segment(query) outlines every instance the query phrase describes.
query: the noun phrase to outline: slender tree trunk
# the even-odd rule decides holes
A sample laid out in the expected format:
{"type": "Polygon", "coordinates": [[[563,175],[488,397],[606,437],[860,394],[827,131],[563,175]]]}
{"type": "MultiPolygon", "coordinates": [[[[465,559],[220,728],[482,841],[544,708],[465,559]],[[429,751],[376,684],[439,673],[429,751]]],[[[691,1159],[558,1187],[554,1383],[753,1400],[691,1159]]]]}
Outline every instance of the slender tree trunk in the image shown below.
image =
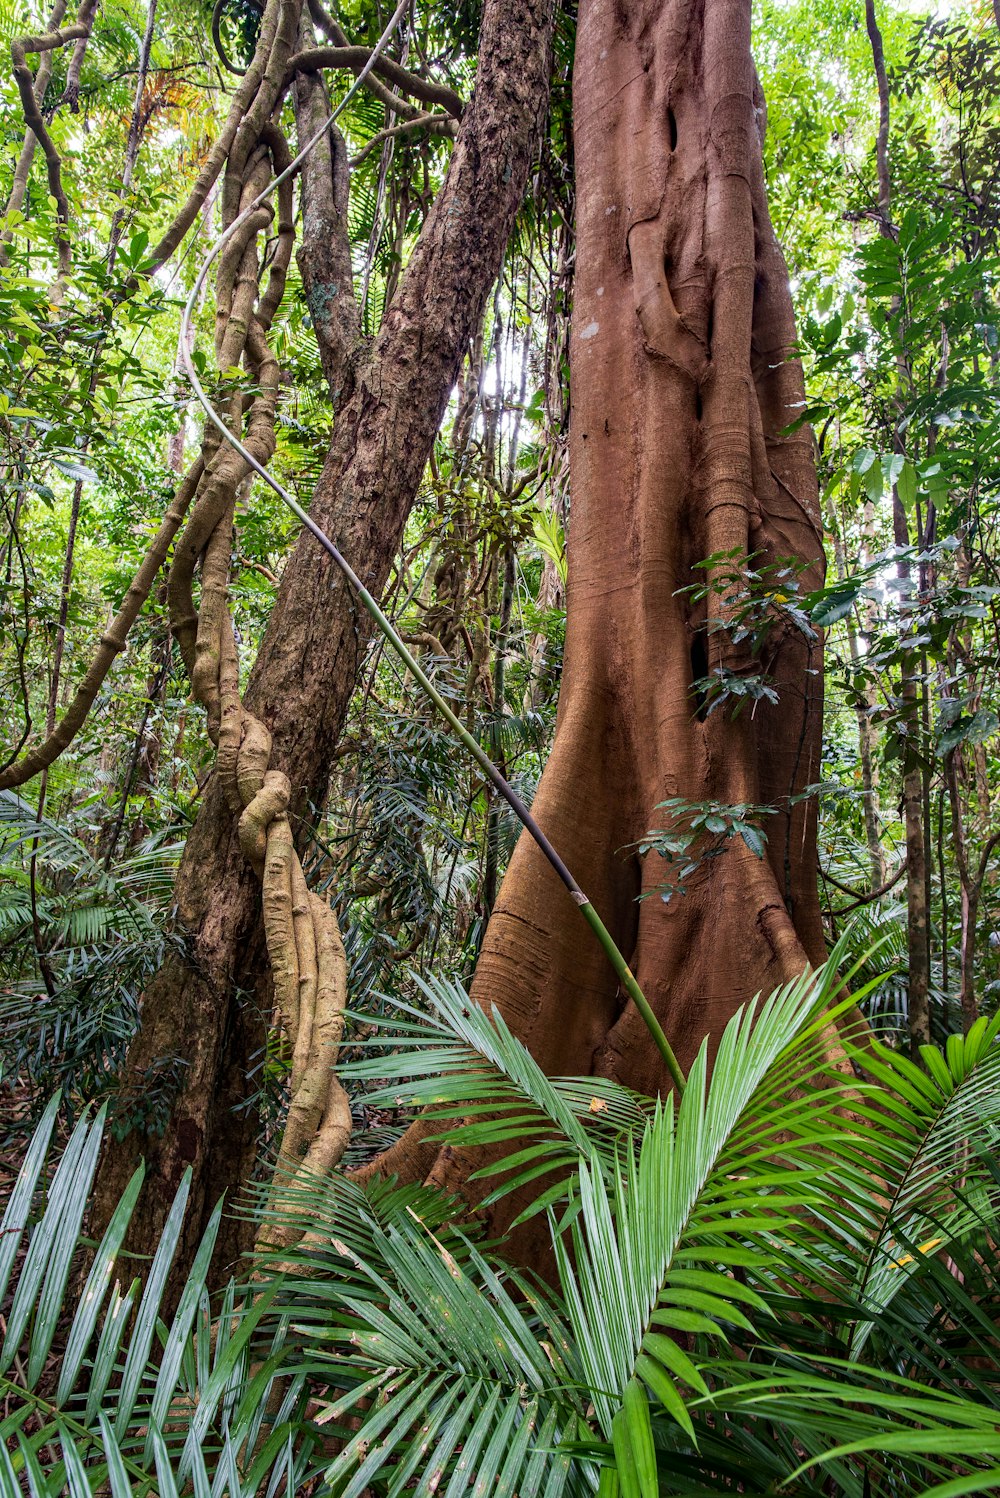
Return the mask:
{"type": "MultiPolygon", "coordinates": [[[[502,721],[505,710],[505,670],[509,630],[515,583],[515,552],[509,544],[505,549],[501,593],[499,627],[496,645],[493,681],[493,700],[494,724],[491,736],[491,756],[504,775],[508,773],[505,758],[502,728],[502,721]]],[[[496,900],[501,848],[501,805],[494,793],[489,800],[486,835],[486,852],[483,885],[483,908],[486,918],[492,913],[496,900]]]]}
{"type": "MultiPolygon", "coordinates": [[[[925,818],[928,783],[920,762],[921,696],[914,674],[918,667],[918,655],[912,650],[901,657],[900,722],[903,772],[903,811],[907,856],[908,1019],[911,1043],[915,1047],[930,1042],[930,892],[928,842],[929,818],[925,818]]],[[[866,0],[866,25],[871,45],[879,99],[879,126],[876,143],[880,234],[894,241],[891,223],[891,178],[888,155],[890,100],[882,37],[877,22],[873,0],[866,0]]],[[[892,491],[893,528],[895,545],[904,552],[897,561],[897,575],[902,585],[902,596],[909,599],[912,569],[906,550],[910,546],[909,521],[895,484],[892,491]]],[[[897,351],[897,380],[896,403],[900,413],[912,379],[905,347],[897,351]]],[[[902,425],[897,421],[893,436],[893,452],[905,454],[902,425]]]]}
{"type": "MultiPolygon", "coordinates": [[[[766,669],[781,701],[740,714],[697,712],[691,683],[714,668],[748,669],[726,631],[704,628],[725,609],[719,596],[697,606],[683,589],[705,575],[698,562],[719,552],[799,559],[804,587],[820,585],[823,567],[813,440],[807,429],[786,435],[804,400],[787,271],[769,221],[762,172],[763,102],[751,58],[749,0],[581,0],[574,80],[577,242],[571,357],[571,512],[566,653],[556,737],[533,808],[624,952],[685,1066],[707,1035],[713,1047],[738,1004],[789,979],[825,956],[816,882],[815,802],[794,797],[818,777],[822,700],[822,645],[783,625],[769,641],[766,669]],[[734,838],[722,856],[702,859],[683,896],[656,898],[668,870],[655,854],[642,861],[629,848],[667,817],[658,807],[667,797],[772,805],[763,860],[734,838]]],[[[533,843],[522,836],[499,894],[472,990],[484,1008],[495,1004],[548,1072],[608,1074],[651,1094],[669,1082],[645,1026],[533,843]]],[[[425,1143],[419,1121],[377,1167],[464,1187],[469,1161],[425,1143]]]]}
{"type": "MultiPolygon", "coordinates": [[[[355,350],[330,449],[311,506],[316,521],[338,542],[376,598],[385,584],[429,451],[503,253],[524,187],[547,96],[551,0],[485,0],[479,70],[443,185],[377,339],[355,350]]],[[[147,1183],[134,1246],[150,1250],[184,1168],[194,1169],[193,1200],[181,1253],[190,1254],[213,1202],[248,1179],[258,1145],[255,1110],[247,1107],[248,1076],[260,1058],[270,1003],[260,919],[260,887],[239,849],[234,816],[213,776],[187,843],[176,887],[177,925],[186,942],[186,957],[169,959],[144,998],[141,1030],[130,1052],[125,1085],[126,1105],[160,1081],[169,1085],[169,1118],[162,1135],[137,1128],[107,1152],[98,1183],[97,1216],[106,1217],[138,1157],[146,1156],[147,1183]]],[[[304,533],[292,553],[244,699],[247,710],[268,725],[273,737],[270,765],[289,776],[293,797],[291,813],[300,832],[308,805],[323,803],[338,738],[372,627],[327,555],[304,533]]],[[[222,1263],[246,1246],[246,1234],[233,1224],[219,1247],[222,1263]]],[[[349,287],[326,286],[327,299],[353,295],[349,287]]]]}
{"type": "Polygon", "coordinates": [[[976,867],[972,866],[966,832],[959,778],[961,747],[950,752],[945,761],[945,772],[951,811],[952,847],[960,881],[960,1002],[964,1034],[968,1033],[979,1014],[975,983],[976,941],[979,909],[990,859],[1000,839],[1000,833],[995,833],[987,839],[976,867]]]}
{"type": "MultiPolygon", "coordinates": [[[[871,717],[874,695],[871,687],[867,684],[856,700],[855,715],[857,720],[864,818],[870,863],[872,888],[878,888],[886,881],[887,868],[881,838],[881,823],[878,804],[877,777],[874,752],[875,740],[871,717]]],[[[861,659],[857,626],[852,612],[845,621],[852,666],[857,669],[861,659]]],[[[847,571],[843,541],[839,533],[834,540],[834,550],[838,579],[846,579],[847,571]]]]}

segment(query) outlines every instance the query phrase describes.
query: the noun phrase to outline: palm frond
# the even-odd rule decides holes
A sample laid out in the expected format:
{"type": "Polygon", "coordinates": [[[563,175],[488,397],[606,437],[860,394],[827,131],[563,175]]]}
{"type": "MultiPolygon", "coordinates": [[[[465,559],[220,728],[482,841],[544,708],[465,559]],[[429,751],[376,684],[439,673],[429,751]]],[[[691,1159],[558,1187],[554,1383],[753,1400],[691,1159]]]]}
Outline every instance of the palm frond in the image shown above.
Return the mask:
{"type": "Polygon", "coordinates": [[[217,1320],[211,1312],[205,1283],[221,1217],[221,1203],[210,1219],[172,1316],[167,1318],[164,1305],[190,1189],[190,1172],[182,1179],[152,1262],[125,1290],[113,1279],[142,1185],[142,1166],[131,1178],[95,1251],[81,1237],[103,1135],[104,1113],[78,1121],[43,1193],[59,1099],[52,1098],[35,1132],[0,1223],[0,1300],[6,1295],[15,1265],[20,1261],[0,1350],[0,1379],[4,1416],[0,1423],[0,1489],[51,1498],[66,1491],[90,1497],[108,1486],[113,1494],[206,1491],[209,1469],[217,1492],[227,1480],[230,1494],[250,1497],[281,1471],[291,1494],[309,1466],[312,1442],[300,1419],[304,1372],[288,1380],[283,1365],[285,1322],[269,1316],[270,1297],[239,1295],[230,1284],[217,1320]]]}
{"type": "MultiPolygon", "coordinates": [[[[637,1158],[627,1152],[612,1183],[580,1164],[577,1212],[567,1236],[553,1227],[569,1317],[604,1442],[612,1447],[622,1492],[647,1498],[658,1492],[664,1464],[654,1460],[653,1424],[683,1469],[703,1483],[719,1459],[730,1471],[753,1472],[760,1419],[766,1418],[782,1483],[816,1468],[817,1494],[832,1472],[844,1493],[917,1492],[947,1477],[977,1471],[999,1448],[994,1409],[975,1408],[954,1376],[950,1390],[923,1365],[921,1382],[904,1377],[892,1360],[874,1367],[859,1362],[873,1319],[916,1278],[927,1253],[997,1223],[1000,1199],[981,1162],[995,1144],[995,1073],[998,1025],[982,1024],[946,1056],[927,1049],[924,1072],[893,1053],[863,1054],[879,1085],[838,1076],[816,1051],[826,1021],[820,1010],[833,980],[832,963],[825,974],[809,977],[738,1013],[725,1032],[709,1086],[702,1050],[675,1116],[671,1099],[649,1123],[637,1158]],[[847,1319],[846,1335],[811,1348],[799,1325],[803,1316],[847,1319]],[[964,1180],[956,1191],[953,1175],[959,1141],[964,1141],[964,1180]],[[737,1360],[724,1350],[732,1339],[744,1349],[737,1360]],[[787,1292],[780,1302],[771,1293],[778,1277],[787,1292]],[[648,1412],[647,1388],[660,1408],[656,1418],[648,1412]],[[802,1302],[807,1278],[816,1288],[814,1299],[802,1302]],[[708,1429],[711,1455],[698,1449],[708,1429]],[[725,1428],[724,1459],[715,1435],[725,1428]],[[678,1338],[694,1339],[690,1353],[678,1338]]],[[[940,1285],[950,1322],[961,1299],[959,1286],[940,1285]]]]}
{"type": "Polygon", "coordinates": [[[785,1253],[787,1291],[804,1312],[810,1292],[819,1316],[828,1316],[832,1302],[842,1307],[841,1330],[844,1356],[859,1357],[873,1335],[884,1349],[901,1336],[922,1365],[923,1376],[945,1381],[949,1342],[964,1349],[965,1380],[977,1357],[995,1363],[996,1335],[981,1307],[995,1301],[996,1287],[982,1256],[992,1257],[987,1236],[1000,1211],[1000,1175],[995,1164],[1000,1127],[1000,1016],[977,1021],[966,1036],[950,1036],[944,1052],[929,1046],[920,1049],[920,1065],[876,1042],[855,1057],[871,1080],[850,1099],[856,1127],[829,1142],[827,1183],[814,1230],[803,1231],[785,1253]],[[939,1327],[920,1352],[942,1302],[949,1306],[950,1334],[939,1327]],[[966,1265],[960,1278],[940,1262],[944,1253],[966,1265]],[[961,1293],[966,1279],[980,1286],[976,1299],[961,1293]]]}
{"type": "Polygon", "coordinates": [[[539,1494],[548,1497],[591,1490],[592,1480],[558,1446],[585,1434],[584,1401],[577,1388],[567,1330],[547,1297],[447,1223],[458,1204],[430,1189],[377,1181],[365,1190],[343,1179],[303,1191],[300,1213],[283,1206],[280,1215],[310,1228],[304,1243],[280,1255],[277,1305],[304,1340],[312,1377],[326,1384],[322,1420],[343,1444],[324,1479],[341,1498],[357,1498],[373,1485],[391,1495],[409,1492],[539,1494]]]}
{"type": "Polygon", "coordinates": [[[756,1000],[740,1010],[724,1031],[709,1086],[706,1044],[699,1051],[679,1107],[668,1097],[647,1125],[638,1155],[625,1151],[611,1185],[584,1161],[579,1169],[579,1209],[566,1240],[553,1222],[560,1275],[600,1427],[606,1439],[612,1439],[625,1396],[639,1370],[682,1423],[689,1425],[675,1380],[678,1374],[693,1388],[703,1388],[699,1373],[670,1337],[676,1333],[723,1335],[721,1322],[753,1329],[737,1298],[758,1310],[764,1305],[755,1291],[739,1290],[722,1265],[736,1252],[738,1262],[765,1265],[764,1249],[745,1246],[753,1231],[778,1234],[790,1226],[788,1184],[773,1168],[795,1149],[781,1139],[796,1105],[775,1108],[765,1123],[760,1113],[769,1077],[786,1055],[790,1036],[802,1036],[828,989],[828,976],[807,974],[759,1005],[756,1000]],[[755,1150],[743,1154],[736,1171],[731,1168],[732,1140],[747,1122],[757,1135],[755,1150]]]}
{"type": "Polygon", "coordinates": [[[454,1496],[509,1480],[520,1492],[592,1491],[629,1498],[732,1491],[868,1498],[974,1491],[991,1480],[1000,1452],[994,1378],[977,1365],[996,1356],[993,1322],[998,1276],[985,1256],[1000,1214],[992,1156],[996,1026],[985,1023],[943,1055],[925,1053],[921,1070],[879,1049],[856,1052],[869,1076],[836,1069],[829,1059],[831,1015],[848,1016],[853,1001],[839,998],[843,943],[825,967],[740,1010],[726,1028],[710,1078],[703,1048],[682,1099],[653,1104],[589,1079],[546,1078],[496,1014],[483,1014],[458,985],[437,980],[422,987],[428,1012],[401,1004],[369,1043],[375,1052],[351,1069],[380,1105],[423,1105],[454,1142],[513,1150],[492,1167],[547,1202],[561,1291],[543,1291],[501,1264],[502,1246],[475,1242],[452,1226],[459,1205],[426,1187],[341,1182],[306,1190],[296,1212],[307,1237],[284,1264],[276,1302],[295,1328],[315,1376],[326,1382],[326,1418],[345,1444],[326,1476],[337,1493],[400,1493],[429,1483],[454,1496]],[[932,1221],[948,1231],[947,1248],[968,1279],[956,1279],[953,1263],[911,1239],[932,1221]],[[554,1196],[541,1178],[556,1158],[564,1175],[554,1196]],[[610,1121],[595,1129],[592,1102],[607,1097],[610,1121]],[[874,1146],[869,1137],[885,1114],[892,1119],[874,1146]],[[958,1182],[951,1151],[963,1140],[958,1182]]]}
{"type": "MultiPolygon", "coordinates": [[[[440,1136],[454,1146],[486,1147],[521,1145],[502,1159],[504,1178],[485,1200],[487,1204],[546,1175],[559,1178],[527,1208],[525,1216],[541,1210],[566,1193],[566,1174],[583,1158],[612,1164],[615,1143],[642,1129],[651,1108],[649,1101],[606,1078],[549,1079],[495,1010],[488,1017],[455,979],[413,977],[427,1005],[424,1011],[397,999],[386,1000],[387,1015],[358,1017],[375,1032],[361,1044],[373,1055],[342,1068],[343,1078],[373,1085],[364,1097],[368,1107],[425,1108],[427,1118],[442,1125],[440,1136]]],[[[496,1164],[487,1169],[496,1176],[496,1164]]]]}

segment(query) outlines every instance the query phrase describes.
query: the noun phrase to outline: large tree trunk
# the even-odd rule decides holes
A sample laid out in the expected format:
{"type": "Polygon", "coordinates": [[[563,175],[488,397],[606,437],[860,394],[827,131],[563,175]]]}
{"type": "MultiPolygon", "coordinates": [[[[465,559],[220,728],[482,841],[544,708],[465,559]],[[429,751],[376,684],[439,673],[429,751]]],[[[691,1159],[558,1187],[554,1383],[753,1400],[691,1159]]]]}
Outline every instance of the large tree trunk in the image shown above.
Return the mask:
{"type": "MultiPolygon", "coordinates": [[[[825,956],[816,887],[815,801],[790,800],[818,777],[822,700],[821,647],[792,626],[778,626],[767,642],[767,661],[750,661],[723,630],[705,631],[705,619],[725,616],[723,597],[695,605],[683,590],[701,577],[696,563],[721,551],[798,559],[805,588],[821,584],[823,563],[812,435],[807,427],[786,435],[804,399],[786,267],[769,222],[762,171],[763,104],[750,53],[750,0],[581,0],[574,83],[577,249],[571,354],[571,495],[566,653],[556,737],[532,810],[615,935],[685,1067],[706,1035],[714,1042],[736,1007],[759,990],[768,991],[825,956]],[[630,845],[667,820],[657,805],[667,798],[774,806],[763,860],[734,837],[721,855],[703,859],[681,894],[664,903],[655,892],[668,873],[658,855],[641,861],[630,845]],[[717,667],[767,673],[781,700],[734,717],[726,707],[699,714],[691,683],[717,667]]],[[[488,930],[472,991],[482,1006],[495,1005],[550,1074],[607,1074],[650,1094],[669,1085],[662,1063],[640,1018],[545,861],[525,835],[516,849],[488,930]]],[[[418,1123],[378,1167],[462,1187],[469,1163],[452,1150],[433,1151],[418,1123]]]]}
{"type": "MultiPolygon", "coordinates": [[[[446,178],[378,337],[352,359],[330,449],[312,504],[313,518],[338,542],[376,598],[381,593],[439,423],[502,256],[521,198],[547,97],[551,0],[485,0],[480,66],[446,178]]],[[[240,852],[234,816],[214,776],[190,833],[177,883],[177,924],[186,952],[167,961],[144,998],[141,1030],[130,1052],[125,1087],[131,1102],[159,1082],[165,1117],[115,1143],[102,1162],[96,1216],[105,1218],[139,1157],[147,1160],[147,1183],[133,1247],[150,1252],[184,1167],[194,1167],[192,1208],[187,1216],[182,1254],[189,1254],[216,1199],[247,1181],[258,1143],[255,1111],[244,1106],[261,1053],[270,1004],[260,918],[260,886],[240,852]]],[[[287,563],[279,595],[244,698],[247,710],[267,724],[273,736],[270,765],[290,777],[294,816],[324,798],[334,752],[372,626],[327,555],[304,533],[287,563]]],[[[246,1245],[238,1224],[230,1224],[218,1254],[224,1263],[246,1245]]],[[[326,298],[338,296],[337,286],[323,286],[326,298]]]]}

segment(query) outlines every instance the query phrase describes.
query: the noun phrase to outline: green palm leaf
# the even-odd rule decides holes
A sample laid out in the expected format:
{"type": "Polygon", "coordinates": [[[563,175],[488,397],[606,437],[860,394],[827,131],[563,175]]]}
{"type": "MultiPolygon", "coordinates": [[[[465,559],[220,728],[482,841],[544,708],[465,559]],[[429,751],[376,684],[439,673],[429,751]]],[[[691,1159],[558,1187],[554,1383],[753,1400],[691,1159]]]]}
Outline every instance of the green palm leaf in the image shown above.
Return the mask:
{"type": "MultiPolygon", "coordinates": [[[[437,977],[426,979],[413,976],[427,1004],[426,1012],[398,1000],[387,1000],[387,1016],[358,1016],[375,1034],[362,1044],[371,1055],[340,1069],[344,1079],[373,1085],[364,1098],[369,1107],[423,1107],[427,1118],[444,1126],[436,1136],[456,1147],[507,1147],[502,1166],[504,1178],[485,1201],[485,1205],[538,1179],[574,1169],[581,1157],[611,1165],[616,1144],[644,1127],[651,1103],[606,1078],[549,1078],[513,1035],[497,1009],[487,1016],[458,982],[437,977]]],[[[543,1196],[536,1196],[523,1215],[531,1215],[566,1193],[565,1175],[543,1196]]],[[[499,1174],[495,1163],[477,1174],[499,1174]]]]}
{"type": "Polygon", "coordinates": [[[287,1377],[284,1354],[286,1323],[271,1316],[269,1294],[238,1295],[230,1285],[216,1324],[204,1287],[221,1217],[221,1206],[213,1213],[173,1315],[167,1318],[164,1304],[190,1186],[190,1174],[184,1176],[147,1274],[124,1293],[111,1282],[142,1183],[142,1167],[132,1177],[96,1250],[90,1251],[81,1234],[103,1135],[104,1112],[78,1121],[44,1189],[58,1099],[52,1099],[38,1127],[0,1222],[0,1294],[22,1247],[26,1245],[0,1349],[0,1394],[5,1414],[0,1423],[0,1492],[51,1498],[64,1492],[89,1497],[107,1487],[113,1495],[210,1491],[222,1468],[233,1474],[228,1489],[235,1498],[269,1489],[279,1469],[291,1494],[310,1466],[313,1439],[300,1421],[305,1374],[287,1377]],[[293,1430],[301,1435],[289,1457],[288,1440],[293,1430]]]}
{"type": "Polygon", "coordinates": [[[558,1444],[586,1432],[566,1328],[546,1296],[443,1221],[455,1205],[431,1190],[375,1181],[367,1192],[343,1179],[303,1193],[303,1214],[310,1205],[311,1231],[304,1243],[282,1255],[276,1303],[304,1338],[310,1371],[327,1385],[322,1420],[341,1436],[344,1447],[326,1472],[326,1481],[341,1498],[357,1498],[374,1483],[389,1494],[433,1490],[426,1485],[437,1474],[436,1491],[448,1494],[582,1492],[583,1468],[574,1469],[558,1444]]]}

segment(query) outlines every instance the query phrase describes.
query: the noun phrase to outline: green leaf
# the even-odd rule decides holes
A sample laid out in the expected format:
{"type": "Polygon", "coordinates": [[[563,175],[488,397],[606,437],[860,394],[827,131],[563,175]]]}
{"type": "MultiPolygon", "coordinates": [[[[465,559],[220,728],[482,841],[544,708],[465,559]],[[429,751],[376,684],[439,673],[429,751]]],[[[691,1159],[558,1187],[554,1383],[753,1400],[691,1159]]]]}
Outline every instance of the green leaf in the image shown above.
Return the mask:
{"type": "MultiPolygon", "coordinates": [[[[6,1370],[19,1350],[29,1320],[34,1314],[45,1289],[54,1286],[54,1278],[46,1274],[52,1261],[54,1276],[61,1276],[68,1268],[65,1256],[76,1248],[76,1236],[61,1232],[63,1217],[77,1208],[82,1211],[78,1172],[87,1168],[90,1121],[85,1115],[76,1125],[55,1173],[45,1212],[32,1233],[10,1309],[0,1362],[0,1372],[6,1370]]],[[[38,1347],[51,1341],[61,1304],[52,1305],[51,1298],[46,1310],[35,1328],[31,1346],[38,1347]]],[[[89,1188],[89,1175],[83,1186],[83,1205],[89,1188]]],[[[91,1151],[90,1172],[96,1162],[96,1153],[91,1151]]],[[[32,1384],[38,1376],[37,1371],[28,1380],[32,1384]]]]}
{"type": "Polygon", "coordinates": [[[77,481],[88,483],[98,483],[98,475],[88,466],[76,460],[52,458],[53,466],[67,477],[77,481]]]}
{"type": "Polygon", "coordinates": [[[913,512],[918,492],[918,477],[916,469],[910,460],[906,459],[902,464],[896,479],[896,488],[900,501],[907,512],[913,512]]]}
{"type": "Polygon", "coordinates": [[[748,848],[757,858],[761,859],[765,856],[766,836],[761,829],[756,828],[751,824],[739,824],[739,834],[748,848]]]}
{"type": "Polygon", "coordinates": [[[826,628],[837,622],[851,612],[861,591],[861,582],[848,582],[832,586],[819,595],[814,597],[809,615],[812,623],[821,628],[826,628]]]}
{"type": "Polygon", "coordinates": [[[979,709],[974,715],[961,715],[953,724],[938,735],[936,747],[939,756],[944,757],[955,749],[963,742],[974,743],[980,742],[996,733],[1000,724],[1000,720],[995,712],[989,709],[979,709]]]}
{"type": "Polygon", "coordinates": [[[687,1353],[671,1338],[659,1333],[649,1332],[643,1340],[642,1347],[649,1355],[668,1368],[699,1394],[707,1395],[708,1389],[702,1376],[687,1353]]]}
{"type": "Polygon", "coordinates": [[[138,1309],[118,1397],[118,1407],[114,1427],[116,1438],[122,1440],[129,1426],[144,1378],[162,1299],[166,1290],[168,1274],[180,1237],[192,1175],[189,1167],[183,1174],[157,1247],[138,1309]]]}
{"type": "Polygon", "coordinates": [[[0,1301],[5,1296],[10,1275],[27,1223],[33,1197],[41,1174],[58,1111],[60,1099],[57,1094],[50,1101],[36,1127],[0,1224],[0,1301]]]}
{"type": "Polygon", "coordinates": [[[149,233],[144,228],[131,237],[129,245],[128,256],[129,264],[134,267],[139,265],[145,253],[150,241],[149,233]]]}
{"type": "Polygon", "coordinates": [[[140,1165],[133,1174],[113,1214],[93,1261],[67,1341],[57,1393],[57,1402],[61,1405],[67,1401],[76,1381],[84,1355],[90,1344],[111,1278],[116,1260],[133,1212],[144,1177],[144,1166],[140,1165]]]}
{"type": "Polygon", "coordinates": [[[636,1363],[637,1374],[644,1379],[669,1415],[695,1440],[694,1428],[683,1400],[669,1377],[659,1365],[650,1357],[640,1353],[636,1363]]]}

